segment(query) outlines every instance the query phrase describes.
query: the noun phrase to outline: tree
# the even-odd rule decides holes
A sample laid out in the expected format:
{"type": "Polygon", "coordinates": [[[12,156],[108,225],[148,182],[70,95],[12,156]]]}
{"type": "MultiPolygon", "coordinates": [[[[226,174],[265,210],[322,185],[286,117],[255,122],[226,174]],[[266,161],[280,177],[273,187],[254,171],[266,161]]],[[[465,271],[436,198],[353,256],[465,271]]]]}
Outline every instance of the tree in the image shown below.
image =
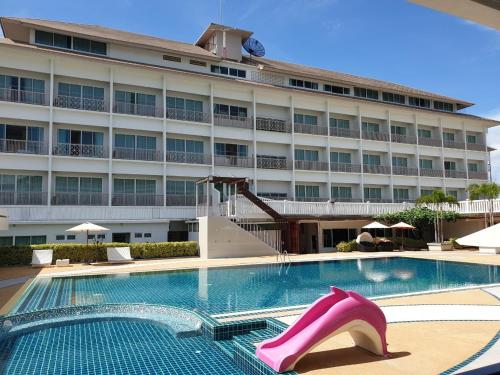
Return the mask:
{"type": "Polygon", "coordinates": [[[432,192],[432,194],[419,197],[417,200],[417,205],[431,205],[432,208],[435,208],[434,213],[434,228],[435,242],[442,243],[444,239],[443,230],[443,223],[445,215],[445,207],[448,205],[457,205],[457,199],[451,195],[447,195],[442,189],[437,189],[432,192]]]}
{"type": "Polygon", "coordinates": [[[488,183],[476,184],[471,184],[468,188],[469,195],[469,199],[473,200],[477,200],[484,199],[488,201],[488,213],[485,208],[484,214],[484,218],[485,228],[488,227],[488,221],[490,226],[494,224],[493,207],[494,201],[500,194],[500,185],[493,182],[486,182],[488,183]]]}

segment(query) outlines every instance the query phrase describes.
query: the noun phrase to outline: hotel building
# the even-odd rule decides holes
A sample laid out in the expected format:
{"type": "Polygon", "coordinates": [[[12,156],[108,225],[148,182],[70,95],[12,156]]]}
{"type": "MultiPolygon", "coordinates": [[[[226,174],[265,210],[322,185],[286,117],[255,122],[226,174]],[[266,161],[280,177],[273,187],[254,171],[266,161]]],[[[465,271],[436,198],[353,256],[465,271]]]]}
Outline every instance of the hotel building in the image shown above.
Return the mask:
{"type": "Polygon", "coordinates": [[[242,54],[241,44],[253,33],[211,23],[194,44],[189,44],[95,26],[42,20],[2,17],[0,21],[5,38],[0,40],[0,206],[8,212],[10,228],[0,234],[0,245],[34,243],[84,241],[83,236],[64,233],[69,224],[89,220],[112,229],[97,238],[104,241],[160,241],[185,239],[188,232],[193,233],[195,181],[210,175],[249,178],[251,191],[259,196],[278,200],[356,202],[411,202],[439,187],[461,199],[467,199],[467,185],[488,180],[489,153],[486,144],[487,129],[499,122],[461,113],[472,103],[392,83],[242,54]]]}

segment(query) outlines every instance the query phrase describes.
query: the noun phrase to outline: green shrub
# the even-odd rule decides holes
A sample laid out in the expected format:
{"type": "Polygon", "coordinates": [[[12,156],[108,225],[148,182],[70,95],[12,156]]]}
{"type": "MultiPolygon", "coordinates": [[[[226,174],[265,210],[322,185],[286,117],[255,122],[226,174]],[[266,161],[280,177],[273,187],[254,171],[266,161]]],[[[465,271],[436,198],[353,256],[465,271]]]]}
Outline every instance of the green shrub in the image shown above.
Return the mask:
{"type": "Polygon", "coordinates": [[[188,242],[173,242],[151,243],[106,243],[97,245],[75,244],[68,243],[19,246],[0,247],[0,266],[7,265],[29,265],[31,261],[33,249],[53,249],[53,263],[57,259],[70,259],[71,263],[102,261],[107,260],[106,247],[122,247],[129,246],[131,251],[132,258],[137,259],[164,258],[186,256],[198,256],[198,248],[197,243],[193,241],[188,242]]]}
{"type": "Polygon", "coordinates": [[[344,241],[337,244],[336,248],[338,252],[349,252],[356,251],[357,249],[357,244],[355,240],[351,240],[353,241],[345,242],[344,241]]]}
{"type": "Polygon", "coordinates": [[[400,247],[402,243],[404,244],[404,248],[407,249],[420,249],[427,248],[427,243],[426,241],[422,239],[418,239],[402,237],[389,237],[386,239],[390,240],[395,243],[396,247],[400,247]]]}

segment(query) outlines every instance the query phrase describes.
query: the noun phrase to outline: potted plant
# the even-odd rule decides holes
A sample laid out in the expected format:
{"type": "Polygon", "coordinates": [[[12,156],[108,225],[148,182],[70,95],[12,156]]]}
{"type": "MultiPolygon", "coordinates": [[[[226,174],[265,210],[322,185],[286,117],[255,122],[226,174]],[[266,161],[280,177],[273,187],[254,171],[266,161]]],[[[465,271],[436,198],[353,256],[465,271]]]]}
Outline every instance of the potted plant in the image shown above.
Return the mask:
{"type": "Polygon", "coordinates": [[[426,205],[434,210],[434,236],[435,242],[427,244],[429,250],[439,251],[452,250],[453,246],[450,241],[444,242],[443,225],[443,221],[445,209],[452,205],[456,205],[457,201],[455,197],[447,194],[442,189],[437,189],[432,192],[432,194],[419,197],[417,200],[417,205],[426,205]]]}

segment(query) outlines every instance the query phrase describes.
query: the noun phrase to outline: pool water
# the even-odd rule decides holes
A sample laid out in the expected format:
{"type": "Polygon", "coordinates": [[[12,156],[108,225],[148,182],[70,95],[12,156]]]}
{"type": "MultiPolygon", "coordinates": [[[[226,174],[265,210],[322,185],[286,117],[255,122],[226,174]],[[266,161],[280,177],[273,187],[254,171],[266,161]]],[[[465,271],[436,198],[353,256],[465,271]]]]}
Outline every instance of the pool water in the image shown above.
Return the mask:
{"type": "Polygon", "coordinates": [[[24,294],[11,313],[27,312],[61,306],[112,303],[140,303],[159,304],[199,310],[209,314],[220,314],[309,304],[328,291],[330,285],[358,292],[368,297],[382,296],[489,284],[500,282],[500,266],[496,266],[398,257],[387,257],[374,259],[309,262],[197,269],[155,272],[142,272],[126,274],[44,278],[36,279],[24,294]]]}

